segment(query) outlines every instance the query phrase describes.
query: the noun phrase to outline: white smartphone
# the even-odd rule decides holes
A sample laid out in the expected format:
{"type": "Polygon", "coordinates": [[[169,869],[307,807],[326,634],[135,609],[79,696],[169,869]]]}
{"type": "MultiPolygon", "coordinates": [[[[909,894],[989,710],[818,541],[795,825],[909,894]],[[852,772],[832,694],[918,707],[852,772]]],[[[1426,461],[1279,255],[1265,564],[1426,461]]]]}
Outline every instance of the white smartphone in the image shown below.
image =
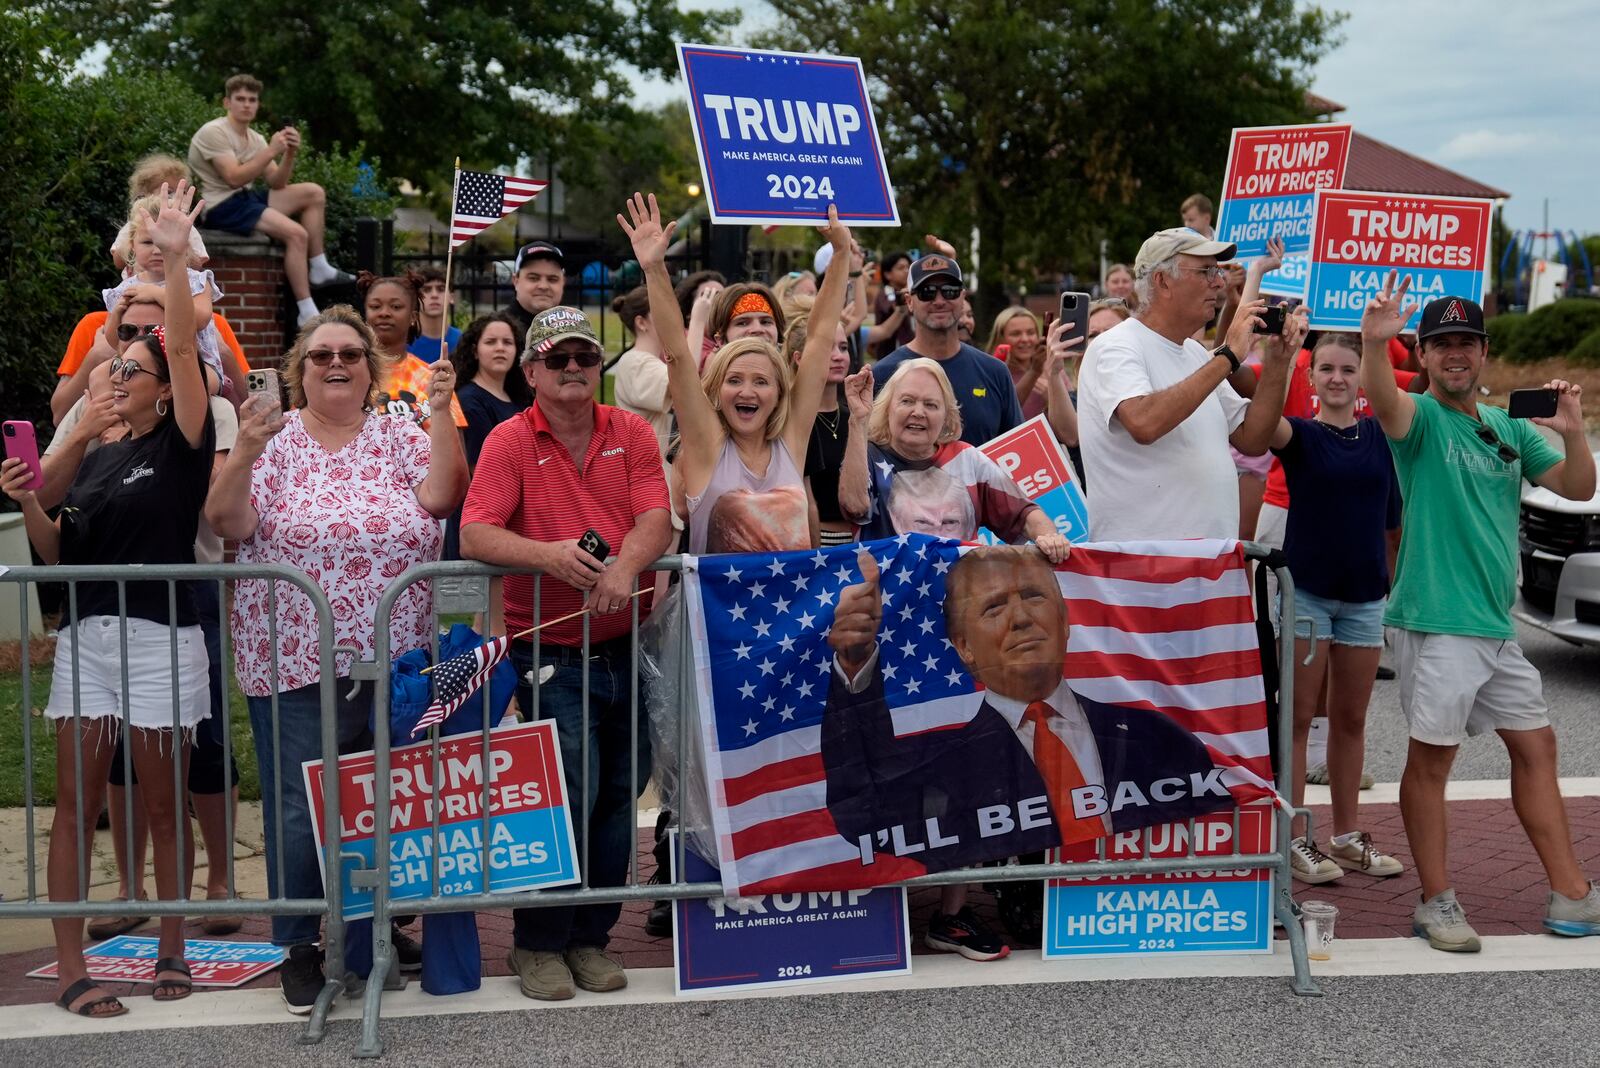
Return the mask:
{"type": "Polygon", "coordinates": [[[260,370],[250,370],[247,375],[247,392],[252,398],[259,395],[267,397],[274,414],[282,415],[283,409],[283,402],[278,372],[274,369],[264,369],[260,370]]]}

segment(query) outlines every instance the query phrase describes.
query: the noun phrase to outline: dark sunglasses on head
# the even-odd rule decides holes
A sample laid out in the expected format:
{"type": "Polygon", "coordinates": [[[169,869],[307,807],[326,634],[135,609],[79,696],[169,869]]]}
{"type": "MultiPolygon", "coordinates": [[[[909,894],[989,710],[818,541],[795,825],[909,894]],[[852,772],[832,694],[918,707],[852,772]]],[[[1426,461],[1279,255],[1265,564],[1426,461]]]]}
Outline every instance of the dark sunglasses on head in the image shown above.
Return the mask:
{"type": "Polygon", "coordinates": [[[110,377],[114,380],[128,381],[135,374],[139,373],[148,374],[160,381],[167,381],[166,377],[142,366],[136,361],[130,358],[116,357],[110,361],[109,366],[110,377]]]}
{"type": "Polygon", "coordinates": [[[554,371],[560,371],[565,370],[571,360],[575,360],[580,368],[589,369],[598,366],[602,360],[602,356],[600,352],[590,349],[574,352],[552,353],[538,358],[542,361],[547,370],[554,371]]]}
{"type": "Polygon", "coordinates": [[[123,322],[117,326],[117,336],[120,342],[129,342],[140,336],[151,334],[156,328],[156,324],[149,324],[141,325],[123,322]]]}
{"type": "Polygon", "coordinates": [[[964,291],[963,287],[958,284],[939,284],[930,282],[922,284],[914,290],[914,294],[919,300],[930,302],[940,297],[948,301],[954,301],[961,297],[964,291]]]}
{"type": "Polygon", "coordinates": [[[1509,445],[1500,440],[1493,430],[1488,425],[1481,425],[1475,430],[1478,438],[1495,449],[1502,462],[1509,464],[1517,462],[1520,458],[1519,452],[1509,445]]]}
{"type": "Polygon", "coordinates": [[[336,357],[344,366],[352,366],[365,360],[368,356],[368,350],[364,348],[348,348],[339,350],[327,349],[319,349],[309,350],[306,354],[306,359],[316,366],[324,368],[330,366],[336,357]]]}

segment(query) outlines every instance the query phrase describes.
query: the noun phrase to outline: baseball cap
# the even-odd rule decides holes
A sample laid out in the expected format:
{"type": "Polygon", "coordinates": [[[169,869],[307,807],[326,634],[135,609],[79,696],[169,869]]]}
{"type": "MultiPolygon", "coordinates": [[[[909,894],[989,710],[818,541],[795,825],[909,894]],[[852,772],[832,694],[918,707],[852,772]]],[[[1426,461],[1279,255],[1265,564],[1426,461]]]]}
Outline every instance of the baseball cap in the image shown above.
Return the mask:
{"type": "Polygon", "coordinates": [[[1424,306],[1417,335],[1419,340],[1439,334],[1458,333],[1486,336],[1483,311],[1479,304],[1467,298],[1452,296],[1445,296],[1429,302],[1424,306]]]}
{"type": "Polygon", "coordinates": [[[1156,232],[1143,243],[1134,261],[1134,274],[1136,278],[1142,277],[1158,264],[1180,254],[1188,254],[1198,256],[1214,256],[1220,261],[1230,260],[1235,254],[1237,245],[1212,239],[1189,227],[1175,227],[1156,232]]]}
{"type": "Polygon", "coordinates": [[[576,339],[590,343],[598,351],[600,346],[589,319],[580,310],[565,306],[556,306],[541,312],[533,318],[526,335],[522,358],[523,363],[540,358],[558,343],[565,340],[576,339]]]}
{"type": "Polygon", "coordinates": [[[548,241],[542,240],[536,240],[522,246],[517,252],[514,263],[513,274],[519,273],[525,262],[532,259],[551,259],[564,267],[564,255],[559,247],[548,241]]]}
{"type": "Polygon", "coordinates": [[[914,290],[925,282],[938,277],[947,277],[958,283],[965,284],[959,264],[954,260],[939,253],[930,253],[919,258],[911,265],[908,281],[909,288],[914,290]]]}

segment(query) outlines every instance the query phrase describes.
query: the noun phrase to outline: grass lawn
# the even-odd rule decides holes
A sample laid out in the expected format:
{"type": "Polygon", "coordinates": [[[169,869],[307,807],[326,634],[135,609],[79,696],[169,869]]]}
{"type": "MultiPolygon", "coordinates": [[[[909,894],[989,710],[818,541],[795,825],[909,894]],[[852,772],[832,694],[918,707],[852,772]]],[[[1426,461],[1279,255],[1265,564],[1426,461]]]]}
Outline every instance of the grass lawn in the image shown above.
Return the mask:
{"type": "MultiPolygon", "coordinates": [[[[51,722],[33,713],[33,709],[42,710],[50,696],[51,670],[48,663],[31,671],[30,710],[22,707],[22,679],[18,672],[0,673],[0,807],[18,807],[24,803],[24,734],[25,724],[31,738],[34,799],[37,804],[53,804],[55,799],[56,746],[51,722]]],[[[233,754],[239,768],[241,798],[248,800],[260,799],[258,771],[244,698],[233,686],[227,710],[231,729],[233,754]]]]}

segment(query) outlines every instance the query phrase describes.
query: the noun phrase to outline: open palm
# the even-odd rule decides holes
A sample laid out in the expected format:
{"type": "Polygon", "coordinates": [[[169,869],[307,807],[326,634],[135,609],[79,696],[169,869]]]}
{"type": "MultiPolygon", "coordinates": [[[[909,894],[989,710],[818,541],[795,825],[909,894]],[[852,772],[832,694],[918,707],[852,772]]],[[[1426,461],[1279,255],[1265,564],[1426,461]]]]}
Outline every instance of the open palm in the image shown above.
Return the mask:
{"type": "Polygon", "coordinates": [[[626,204],[627,217],[617,214],[617,221],[629,238],[640,266],[646,268],[663,264],[677,226],[675,221],[662,225],[660,209],[654,193],[646,197],[636,192],[626,204]]]}
{"type": "Polygon", "coordinates": [[[180,179],[175,190],[169,191],[169,187],[163,184],[160,194],[160,206],[154,215],[147,232],[158,248],[187,248],[194,222],[203,208],[203,202],[195,203],[195,190],[186,180],[180,179]]]}

